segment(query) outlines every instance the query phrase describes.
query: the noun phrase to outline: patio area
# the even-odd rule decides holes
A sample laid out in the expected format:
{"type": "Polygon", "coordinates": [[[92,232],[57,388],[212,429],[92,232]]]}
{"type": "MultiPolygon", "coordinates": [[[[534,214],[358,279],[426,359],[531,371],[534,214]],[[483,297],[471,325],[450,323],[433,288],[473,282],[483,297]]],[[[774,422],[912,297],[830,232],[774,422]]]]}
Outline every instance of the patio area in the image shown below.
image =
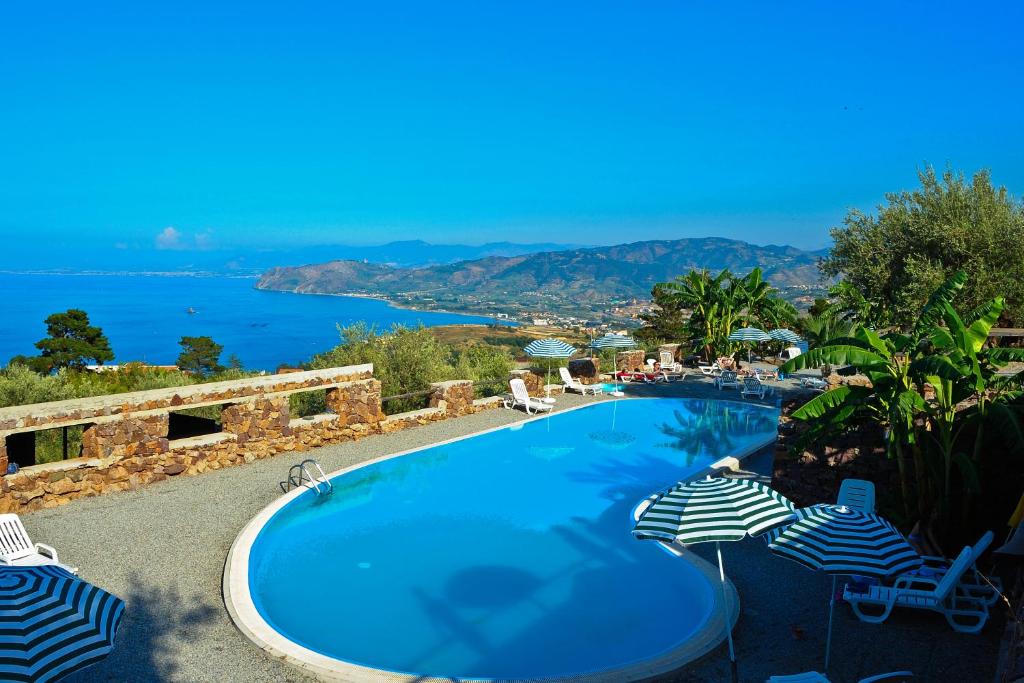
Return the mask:
{"type": "MultiPolygon", "coordinates": [[[[80,568],[82,577],[122,597],[128,604],[115,651],[109,658],[69,681],[310,681],[296,669],[266,656],[236,630],[222,602],[221,583],[226,555],[237,533],[256,513],[280,494],[277,484],[300,457],[286,454],[189,478],[177,478],[132,491],[79,500],[65,506],[23,515],[25,524],[34,539],[57,547],[62,558],[80,568]]],[[[762,681],[771,675],[821,669],[830,578],[771,555],[758,539],[723,545],[727,570],[741,597],[741,616],[734,631],[741,681],[762,681]]],[[[831,678],[842,683],[887,670],[911,669],[921,681],[992,681],[1003,621],[998,606],[991,624],[978,637],[955,634],[941,617],[899,612],[884,625],[861,624],[844,605],[836,609],[831,678]]],[[[398,451],[409,449],[525,419],[521,411],[491,410],[399,432],[317,449],[301,455],[317,458],[328,472],[398,451]]],[[[708,379],[691,377],[680,383],[630,386],[626,396],[677,396],[738,399],[737,391],[717,391],[708,379]]],[[[729,667],[724,644],[708,655],[659,681],[729,681],[729,667]]],[[[569,395],[558,398],[558,409],[606,399],[569,395]]],[[[793,382],[785,382],[771,401],[798,392],[793,382]]],[[[696,546],[694,552],[713,562],[714,546],[696,546]]]]}

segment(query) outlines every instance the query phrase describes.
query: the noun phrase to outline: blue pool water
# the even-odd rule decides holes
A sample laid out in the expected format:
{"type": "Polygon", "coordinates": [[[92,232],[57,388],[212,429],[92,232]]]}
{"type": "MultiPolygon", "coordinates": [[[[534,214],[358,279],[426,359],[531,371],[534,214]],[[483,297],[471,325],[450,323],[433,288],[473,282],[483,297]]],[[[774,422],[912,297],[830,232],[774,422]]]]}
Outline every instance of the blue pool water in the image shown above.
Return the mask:
{"type": "Polygon", "coordinates": [[[333,495],[319,499],[309,491],[279,510],[259,533],[250,552],[249,586],[256,608],[274,629],[305,648],[352,663],[399,672],[451,677],[528,678],[604,670],[646,660],[677,647],[701,627],[715,607],[711,585],[697,570],[653,542],[632,539],[632,509],[646,496],[724,457],[774,438],[778,412],[750,404],[686,399],[646,399],[605,402],[384,461],[335,477],[333,495]]]}

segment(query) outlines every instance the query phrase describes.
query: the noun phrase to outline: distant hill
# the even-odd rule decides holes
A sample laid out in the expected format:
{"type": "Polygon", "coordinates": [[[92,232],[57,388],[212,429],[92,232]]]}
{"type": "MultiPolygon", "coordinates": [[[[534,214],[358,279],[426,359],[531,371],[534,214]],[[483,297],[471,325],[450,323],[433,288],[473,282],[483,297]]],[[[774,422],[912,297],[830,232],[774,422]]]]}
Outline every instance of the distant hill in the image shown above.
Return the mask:
{"type": "Polygon", "coordinates": [[[87,247],[56,244],[44,249],[15,249],[6,262],[17,265],[17,270],[30,271],[40,270],[68,272],[194,272],[257,275],[275,266],[342,260],[365,261],[388,264],[402,268],[435,265],[495,256],[508,257],[538,252],[578,248],[576,244],[545,243],[521,244],[506,242],[495,242],[479,245],[447,244],[431,244],[417,239],[377,245],[307,245],[282,248],[234,247],[217,247],[205,249],[156,249],[149,246],[122,245],[116,249],[106,245],[87,247]]]}
{"type": "Polygon", "coordinates": [[[547,251],[509,256],[499,255],[416,268],[402,268],[376,263],[346,260],[294,267],[276,267],[264,273],[257,284],[257,288],[308,293],[356,293],[382,296],[431,297],[433,293],[457,294],[478,299],[509,300],[526,293],[559,299],[609,300],[649,297],[652,286],[694,269],[705,268],[716,272],[726,268],[741,274],[760,266],[771,284],[780,289],[820,285],[821,279],[817,267],[819,255],[787,246],[760,246],[741,241],[718,238],[647,241],[613,246],[547,251]]]}

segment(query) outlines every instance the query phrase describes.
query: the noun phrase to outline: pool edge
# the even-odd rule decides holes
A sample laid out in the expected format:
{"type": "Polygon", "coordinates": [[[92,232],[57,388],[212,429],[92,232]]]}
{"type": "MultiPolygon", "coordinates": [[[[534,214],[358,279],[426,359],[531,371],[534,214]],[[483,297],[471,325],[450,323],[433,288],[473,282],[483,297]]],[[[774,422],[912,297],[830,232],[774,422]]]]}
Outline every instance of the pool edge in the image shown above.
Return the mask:
{"type": "MultiPolygon", "coordinates": [[[[705,624],[680,646],[644,661],[608,670],[562,676],[523,679],[455,678],[407,674],[362,666],[324,655],[295,643],[271,627],[257,611],[249,590],[249,554],[258,534],[274,514],[308,490],[300,487],[282,495],[259,511],[237,535],[227,554],[222,581],[222,597],[232,622],[246,638],[269,655],[321,680],[361,683],[381,683],[385,682],[450,683],[454,681],[501,681],[509,683],[524,683],[536,681],[612,683],[625,680],[636,680],[670,672],[709,653],[726,639],[726,625],[734,626],[739,616],[739,595],[728,577],[724,589],[719,581],[718,568],[692,553],[677,554],[680,560],[687,562],[707,580],[718,605],[726,604],[729,608],[727,617],[722,609],[713,609],[705,624]]],[[[606,401],[595,401],[561,411],[537,416],[379,457],[333,471],[326,476],[330,479],[384,461],[508,428],[597,405],[606,401]]],[[[730,468],[776,441],[771,438],[712,464],[686,478],[695,479],[724,468],[730,468]]],[[[635,397],[616,400],[665,400],[658,397],[635,397]]]]}

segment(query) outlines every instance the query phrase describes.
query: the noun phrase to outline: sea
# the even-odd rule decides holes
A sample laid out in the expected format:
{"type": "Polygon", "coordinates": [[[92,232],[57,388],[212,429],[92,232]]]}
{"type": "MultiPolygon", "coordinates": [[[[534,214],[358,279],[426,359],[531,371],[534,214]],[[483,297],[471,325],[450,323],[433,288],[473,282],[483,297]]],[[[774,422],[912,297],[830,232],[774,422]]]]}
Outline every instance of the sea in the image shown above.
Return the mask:
{"type": "Polygon", "coordinates": [[[47,335],[44,320],[50,314],[72,308],[86,310],[92,323],[101,327],[108,338],[118,362],[140,361],[152,364],[173,364],[181,350],[177,342],[183,336],[209,336],[224,347],[222,364],[234,353],[247,369],[272,370],[283,364],[295,365],[340,343],[338,326],[361,321],[383,330],[395,325],[491,324],[499,321],[487,317],[403,309],[369,298],[263,291],[255,289],[256,278],[213,275],[124,274],[42,274],[0,273],[0,368],[13,356],[37,354],[34,343],[47,335]]]}

